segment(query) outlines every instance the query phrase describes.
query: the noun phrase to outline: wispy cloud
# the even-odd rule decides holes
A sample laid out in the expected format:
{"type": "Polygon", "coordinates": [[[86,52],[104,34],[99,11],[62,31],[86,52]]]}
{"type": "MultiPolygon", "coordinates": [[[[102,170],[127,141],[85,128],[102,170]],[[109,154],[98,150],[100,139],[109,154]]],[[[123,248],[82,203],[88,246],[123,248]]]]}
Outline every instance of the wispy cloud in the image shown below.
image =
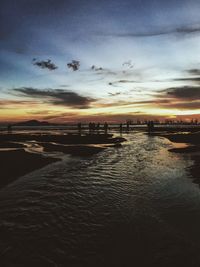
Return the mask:
{"type": "Polygon", "coordinates": [[[187,77],[185,78],[175,78],[171,80],[172,82],[175,81],[187,81],[195,83],[198,83],[199,85],[200,81],[200,77],[187,77]]]}
{"type": "Polygon", "coordinates": [[[122,79],[124,80],[119,80],[111,82],[109,82],[109,85],[116,87],[118,84],[133,83],[141,83],[141,81],[132,80],[128,80],[122,79]]]}
{"type": "Polygon", "coordinates": [[[33,106],[37,106],[38,104],[38,102],[36,101],[30,101],[30,100],[28,101],[16,100],[0,99],[0,109],[12,109],[21,108],[23,106],[27,106],[25,107],[30,106],[28,107],[33,106]]]}
{"type": "Polygon", "coordinates": [[[38,60],[34,58],[32,61],[33,65],[37,66],[43,69],[48,69],[52,71],[53,70],[57,69],[58,67],[49,59],[45,61],[45,60],[40,61],[36,61],[38,60]]]}
{"type": "Polygon", "coordinates": [[[123,94],[121,92],[117,92],[113,93],[109,92],[108,95],[111,96],[117,96],[123,94]]]}
{"type": "Polygon", "coordinates": [[[153,31],[139,32],[136,31],[124,33],[117,32],[107,33],[105,32],[99,33],[96,35],[99,35],[111,37],[131,37],[135,38],[150,37],[155,37],[165,35],[175,34],[182,35],[192,34],[196,34],[200,33],[200,25],[186,25],[188,26],[184,26],[170,29],[162,29],[153,31]]]}
{"type": "MultiPolygon", "coordinates": [[[[126,107],[128,106],[136,108],[155,108],[168,109],[191,110],[195,110],[200,109],[200,87],[194,86],[184,86],[182,87],[175,87],[167,88],[163,90],[159,91],[153,95],[153,98],[146,100],[137,101],[133,98],[129,98],[129,100],[123,101],[125,100],[114,101],[107,103],[103,103],[99,105],[102,107],[126,107]]],[[[111,93],[108,95],[112,96],[116,96],[119,94],[124,94],[120,92],[115,92],[117,93],[111,93]]]]}
{"type": "Polygon", "coordinates": [[[36,88],[28,87],[19,87],[21,88],[17,88],[13,89],[13,93],[17,94],[18,96],[22,96],[26,97],[39,99],[54,105],[60,105],[69,107],[74,108],[81,108],[79,109],[89,108],[91,103],[96,101],[97,100],[89,97],[83,96],[82,96],[75,92],[67,90],[59,89],[52,89],[40,90],[36,88]]]}

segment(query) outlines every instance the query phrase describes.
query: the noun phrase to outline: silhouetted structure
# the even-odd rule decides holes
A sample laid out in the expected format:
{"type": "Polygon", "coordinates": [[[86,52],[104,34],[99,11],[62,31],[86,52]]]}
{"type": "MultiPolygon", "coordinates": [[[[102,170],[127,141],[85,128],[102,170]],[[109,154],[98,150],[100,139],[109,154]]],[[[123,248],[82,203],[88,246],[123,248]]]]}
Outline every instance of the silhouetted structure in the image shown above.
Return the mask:
{"type": "Polygon", "coordinates": [[[119,128],[120,132],[121,134],[123,130],[123,126],[121,122],[119,128]]]}
{"type": "Polygon", "coordinates": [[[130,121],[127,121],[126,125],[126,129],[129,133],[130,127],[130,121]]]}
{"type": "Polygon", "coordinates": [[[90,122],[89,125],[89,132],[90,134],[94,132],[96,128],[96,127],[95,123],[90,122]]]}
{"type": "Polygon", "coordinates": [[[9,123],[7,127],[7,132],[10,133],[12,133],[12,127],[9,123]]]}
{"type": "Polygon", "coordinates": [[[97,123],[96,129],[98,133],[100,129],[100,123],[97,123]]]}
{"type": "Polygon", "coordinates": [[[88,126],[89,126],[89,132],[91,135],[92,129],[92,123],[90,122],[88,126]]]}
{"type": "Polygon", "coordinates": [[[82,128],[82,124],[80,123],[78,123],[77,127],[78,125],[78,132],[80,136],[81,134],[82,128]]]}
{"type": "Polygon", "coordinates": [[[108,123],[106,121],[104,124],[104,131],[106,135],[108,132],[108,123]]]}

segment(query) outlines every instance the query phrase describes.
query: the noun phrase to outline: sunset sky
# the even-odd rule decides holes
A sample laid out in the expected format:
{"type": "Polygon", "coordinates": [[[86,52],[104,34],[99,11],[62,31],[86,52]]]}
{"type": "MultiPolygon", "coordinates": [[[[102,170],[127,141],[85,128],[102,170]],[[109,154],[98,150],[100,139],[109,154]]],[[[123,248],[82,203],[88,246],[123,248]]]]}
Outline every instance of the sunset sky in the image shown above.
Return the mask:
{"type": "Polygon", "coordinates": [[[127,119],[164,118],[200,118],[200,1],[194,0],[110,0],[5,0],[1,0],[0,7],[0,122],[10,122],[31,119],[46,120],[53,122],[85,121],[94,120],[122,121],[127,119]],[[76,71],[66,65],[74,60],[79,61],[80,65],[76,71]]]}

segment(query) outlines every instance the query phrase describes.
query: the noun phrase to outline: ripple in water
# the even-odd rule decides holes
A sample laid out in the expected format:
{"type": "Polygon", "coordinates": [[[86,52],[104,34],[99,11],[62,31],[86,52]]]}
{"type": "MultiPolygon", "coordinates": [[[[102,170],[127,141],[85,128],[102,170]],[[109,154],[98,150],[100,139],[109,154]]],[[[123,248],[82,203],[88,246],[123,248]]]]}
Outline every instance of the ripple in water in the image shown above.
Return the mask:
{"type": "Polygon", "coordinates": [[[141,133],[126,135],[128,141],[120,148],[109,148],[90,158],[72,158],[66,155],[62,162],[58,162],[20,178],[14,183],[0,191],[0,211],[1,249],[0,260],[4,266],[106,266],[200,266],[199,254],[200,243],[198,239],[200,218],[200,197],[199,188],[189,180],[189,174],[186,168],[191,164],[190,160],[169,152],[170,142],[160,137],[150,137],[141,133]]]}

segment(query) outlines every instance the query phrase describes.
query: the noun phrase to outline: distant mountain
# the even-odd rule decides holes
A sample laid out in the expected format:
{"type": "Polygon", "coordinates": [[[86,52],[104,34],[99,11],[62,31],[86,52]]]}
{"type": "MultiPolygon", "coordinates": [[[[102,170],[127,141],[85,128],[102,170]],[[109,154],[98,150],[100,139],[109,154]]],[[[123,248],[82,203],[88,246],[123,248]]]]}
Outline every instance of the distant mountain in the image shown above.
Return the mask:
{"type": "Polygon", "coordinates": [[[44,121],[30,120],[29,121],[25,121],[21,122],[15,124],[14,126],[48,126],[53,124],[48,123],[50,122],[44,121]]]}

